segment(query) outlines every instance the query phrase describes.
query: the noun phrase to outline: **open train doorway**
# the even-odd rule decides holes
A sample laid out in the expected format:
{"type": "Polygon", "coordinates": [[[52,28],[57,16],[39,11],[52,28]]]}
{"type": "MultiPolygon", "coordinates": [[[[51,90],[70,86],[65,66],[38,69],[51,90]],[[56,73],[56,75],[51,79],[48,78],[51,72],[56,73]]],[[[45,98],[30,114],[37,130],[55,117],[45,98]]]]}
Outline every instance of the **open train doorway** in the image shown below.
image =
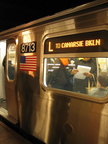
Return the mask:
{"type": "Polygon", "coordinates": [[[0,107],[4,107],[2,108],[7,109],[6,102],[5,87],[5,63],[6,49],[6,40],[2,41],[0,41],[0,107]]]}

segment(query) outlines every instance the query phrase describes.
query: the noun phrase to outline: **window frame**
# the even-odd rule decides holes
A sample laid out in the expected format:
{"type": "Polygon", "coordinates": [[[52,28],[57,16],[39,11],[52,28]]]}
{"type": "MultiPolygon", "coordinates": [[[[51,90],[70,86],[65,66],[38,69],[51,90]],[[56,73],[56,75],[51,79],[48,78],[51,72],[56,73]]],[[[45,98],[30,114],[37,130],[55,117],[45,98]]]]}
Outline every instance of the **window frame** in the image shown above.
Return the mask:
{"type": "MultiPolygon", "coordinates": [[[[104,103],[108,102],[108,95],[105,96],[101,98],[95,97],[80,93],[76,93],[71,91],[61,90],[63,89],[58,89],[50,87],[47,87],[44,83],[44,74],[45,76],[44,68],[44,64],[43,66],[43,73],[42,86],[45,91],[50,91],[50,92],[66,96],[71,98],[75,98],[89,101],[100,103],[104,103]]],[[[99,57],[101,58],[108,57],[108,52],[93,52],[87,53],[88,52],[84,53],[69,53],[63,54],[65,53],[55,54],[44,54],[43,57],[43,65],[44,63],[44,59],[47,58],[63,58],[67,57],[65,58],[69,58],[72,57],[70,58],[81,57],[92,57],[90,58],[96,57],[98,58],[99,57]]]]}
{"type": "Polygon", "coordinates": [[[6,59],[7,65],[7,71],[6,69],[7,80],[10,82],[16,81],[15,80],[16,75],[15,77],[16,69],[16,52],[17,54],[16,48],[16,44],[14,43],[10,43],[9,45],[8,43],[7,50],[7,61],[6,59]],[[8,67],[9,55],[9,50],[10,46],[11,46],[14,45],[15,47],[15,60],[14,73],[14,79],[10,79],[8,73],[8,69],[9,71],[8,67]]]}

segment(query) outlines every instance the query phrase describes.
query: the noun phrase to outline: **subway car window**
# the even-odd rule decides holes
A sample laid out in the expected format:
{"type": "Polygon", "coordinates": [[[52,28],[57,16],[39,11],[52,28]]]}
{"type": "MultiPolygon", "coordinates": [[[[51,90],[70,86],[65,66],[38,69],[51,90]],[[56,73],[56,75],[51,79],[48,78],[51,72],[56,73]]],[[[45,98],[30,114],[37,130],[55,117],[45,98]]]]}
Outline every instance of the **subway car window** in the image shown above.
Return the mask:
{"type": "Polygon", "coordinates": [[[14,80],[15,76],[15,68],[16,54],[16,48],[15,44],[12,44],[8,46],[8,76],[9,80],[14,80]]]}
{"type": "Polygon", "coordinates": [[[59,89],[72,92],[85,94],[90,96],[93,97],[97,97],[101,98],[107,95],[108,93],[108,72],[107,74],[108,68],[108,58],[96,58],[98,57],[90,58],[82,58],[76,57],[78,58],[45,58],[44,61],[44,85],[47,87],[52,88],[59,89]]]}

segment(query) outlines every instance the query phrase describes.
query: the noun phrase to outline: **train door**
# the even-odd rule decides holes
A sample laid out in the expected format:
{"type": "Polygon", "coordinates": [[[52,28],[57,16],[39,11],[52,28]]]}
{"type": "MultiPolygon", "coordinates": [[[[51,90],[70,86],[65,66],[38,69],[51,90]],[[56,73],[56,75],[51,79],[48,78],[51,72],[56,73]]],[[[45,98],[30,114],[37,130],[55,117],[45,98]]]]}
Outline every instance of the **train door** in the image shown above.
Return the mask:
{"type": "Polygon", "coordinates": [[[35,33],[31,31],[23,31],[19,38],[20,38],[20,43],[19,60],[19,67],[18,82],[18,86],[19,102],[18,100],[19,108],[19,119],[21,128],[28,132],[29,134],[33,133],[35,127],[36,119],[36,114],[35,116],[36,108],[36,97],[38,89],[39,91],[38,84],[39,86],[38,73],[38,67],[37,65],[38,55],[36,52],[36,48],[35,33]]]}
{"type": "Polygon", "coordinates": [[[3,63],[6,53],[6,40],[2,41],[0,41],[0,106],[6,109],[6,102],[5,89],[5,77],[4,66],[3,68],[4,64],[4,61],[3,63]]]}
{"type": "Polygon", "coordinates": [[[7,42],[6,60],[6,90],[7,106],[9,116],[15,120],[18,120],[18,107],[17,100],[16,87],[17,75],[16,77],[17,65],[17,54],[16,56],[17,48],[16,41],[13,37],[12,39],[8,39],[7,42]]]}

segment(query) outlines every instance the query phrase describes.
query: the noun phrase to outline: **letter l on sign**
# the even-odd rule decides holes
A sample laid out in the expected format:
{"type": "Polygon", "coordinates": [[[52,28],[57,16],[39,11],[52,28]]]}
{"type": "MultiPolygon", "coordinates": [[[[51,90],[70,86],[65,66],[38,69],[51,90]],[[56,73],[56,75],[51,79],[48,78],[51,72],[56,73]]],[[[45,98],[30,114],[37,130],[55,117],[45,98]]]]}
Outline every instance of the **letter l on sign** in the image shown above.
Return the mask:
{"type": "Polygon", "coordinates": [[[51,52],[54,50],[52,49],[51,48],[51,42],[49,42],[49,44],[48,51],[51,52]]]}

